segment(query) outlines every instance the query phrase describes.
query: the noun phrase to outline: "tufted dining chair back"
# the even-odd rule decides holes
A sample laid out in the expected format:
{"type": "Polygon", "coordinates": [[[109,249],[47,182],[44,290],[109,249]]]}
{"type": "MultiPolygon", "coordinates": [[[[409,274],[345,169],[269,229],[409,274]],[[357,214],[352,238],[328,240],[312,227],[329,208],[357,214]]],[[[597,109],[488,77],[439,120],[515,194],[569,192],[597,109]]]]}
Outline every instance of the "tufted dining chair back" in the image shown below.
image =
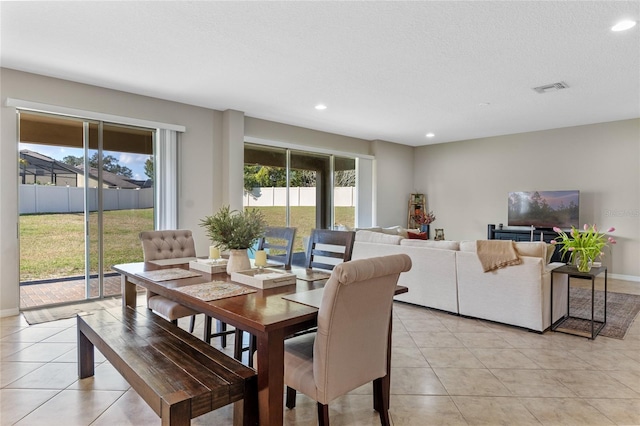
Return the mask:
{"type": "MultiPolygon", "coordinates": [[[[325,286],[317,318],[318,328],[315,334],[307,334],[285,341],[285,360],[284,379],[287,386],[287,407],[295,406],[295,390],[300,391],[318,402],[319,425],[328,424],[328,404],[338,397],[371,381],[377,381],[386,376],[390,325],[393,298],[399,275],[411,269],[411,258],[405,253],[344,262],[336,266],[325,286]]],[[[388,397],[382,390],[382,386],[374,386],[374,397],[380,401],[388,397]]],[[[386,401],[379,413],[383,424],[389,424],[386,401]]]]}
{"type": "MultiPolygon", "coordinates": [[[[195,257],[196,255],[194,239],[190,230],[179,229],[181,230],[170,230],[144,231],[139,234],[139,238],[142,246],[144,259],[145,262],[159,260],[176,258],[195,257]]],[[[147,290],[147,305],[148,309],[160,314],[175,324],[179,318],[190,316],[191,318],[189,332],[193,332],[195,325],[195,317],[199,312],[193,310],[174,301],[147,290]]]]}
{"type": "Polygon", "coordinates": [[[168,230],[146,231],[140,233],[139,238],[142,244],[144,259],[145,262],[149,261],[175,258],[192,257],[196,257],[195,243],[192,235],[192,231],[184,229],[168,230]]]}

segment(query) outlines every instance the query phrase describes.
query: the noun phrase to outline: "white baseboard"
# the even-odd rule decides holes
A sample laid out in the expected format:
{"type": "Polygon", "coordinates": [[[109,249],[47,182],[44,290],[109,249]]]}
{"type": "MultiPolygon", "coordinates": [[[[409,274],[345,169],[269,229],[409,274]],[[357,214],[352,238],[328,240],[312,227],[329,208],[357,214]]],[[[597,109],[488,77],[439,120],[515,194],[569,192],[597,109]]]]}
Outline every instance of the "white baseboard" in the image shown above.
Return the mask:
{"type": "Polygon", "coordinates": [[[8,309],[0,310],[0,317],[6,317],[18,315],[20,312],[18,308],[11,308],[13,309],[8,309]]]}
{"type": "Polygon", "coordinates": [[[627,275],[619,274],[609,274],[608,277],[614,279],[627,281],[638,282],[640,283],[640,276],[627,275]]]}

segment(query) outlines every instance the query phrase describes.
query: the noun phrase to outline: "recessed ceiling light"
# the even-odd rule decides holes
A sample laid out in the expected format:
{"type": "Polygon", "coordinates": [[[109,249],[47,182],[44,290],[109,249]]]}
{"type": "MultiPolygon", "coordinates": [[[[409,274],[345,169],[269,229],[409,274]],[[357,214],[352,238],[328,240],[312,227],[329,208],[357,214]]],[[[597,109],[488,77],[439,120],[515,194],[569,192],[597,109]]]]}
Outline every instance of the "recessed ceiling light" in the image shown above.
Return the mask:
{"type": "Polygon", "coordinates": [[[432,138],[436,135],[435,134],[430,132],[431,133],[427,133],[425,136],[428,138],[432,138]]]}
{"type": "Polygon", "coordinates": [[[626,20],[619,22],[612,27],[611,30],[617,32],[619,31],[623,31],[631,28],[635,26],[636,25],[636,21],[626,20]]]}
{"type": "Polygon", "coordinates": [[[327,106],[323,104],[319,104],[315,106],[315,109],[318,110],[323,110],[327,109],[327,106]]]}

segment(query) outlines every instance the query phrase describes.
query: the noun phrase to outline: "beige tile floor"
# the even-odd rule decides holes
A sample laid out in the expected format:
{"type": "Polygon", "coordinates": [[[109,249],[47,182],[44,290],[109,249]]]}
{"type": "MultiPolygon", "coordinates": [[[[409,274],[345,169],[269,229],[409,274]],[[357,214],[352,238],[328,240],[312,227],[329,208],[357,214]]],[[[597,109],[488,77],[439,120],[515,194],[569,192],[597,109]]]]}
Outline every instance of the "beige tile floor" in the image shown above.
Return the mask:
{"type": "MultiPolygon", "coordinates": [[[[636,321],[624,341],[598,336],[595,341],[553,332],[539,334],[484,321],[458,317],[444,313],[397,302],[394,306],[394,324],[390,415],[393,425],[613,425],[640,425],[640,321],[636,321]]],[[[75,319],[70,319],[29,326],[21,315],[0,320],[0,425],[160,425],[158,418],[100,354],[96,354],[96,376],[82,380],[77,380],[75,319]]],[[[332,425],[379,425],[378,415],[372,409],[371,386],[366,385],[329,405],[332,425]]],[[[295,410],[285,409],[285,425],[316,425],[316,403],[299,394],[295,410]]],[[[195,425],[232,424],[230,406],[194,419],[195,425]]],[[[610,290],[640,294],[640,284],[610,280],[610,290]]],[[[203,333],[201,317],[197,334],[203,333]]],[[[187,318],[181,325],[187,327],[187,318]]]]}

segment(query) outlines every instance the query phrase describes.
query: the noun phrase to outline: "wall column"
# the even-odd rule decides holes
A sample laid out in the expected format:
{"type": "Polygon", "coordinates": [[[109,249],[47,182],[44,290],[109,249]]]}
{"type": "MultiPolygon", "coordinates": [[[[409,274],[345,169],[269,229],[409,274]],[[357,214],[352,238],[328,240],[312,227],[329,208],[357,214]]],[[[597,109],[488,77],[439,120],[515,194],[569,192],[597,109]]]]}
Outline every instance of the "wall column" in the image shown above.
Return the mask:
{"type": "Polygon", "coordinates": [[[235,210],[242,211],[243,207],[244,167],[244,113],[240,111],[230,110],[223,111],[222,122],[223,161],[222,164],[223,169],[222,196],[223,205],[230,205],[231,210],[235,210]]]}
{"type": "MultiPolygon", "coordinates": [[[[18,174],[17,165],[18,161],[17,148],[17,116],[15,108],[2,106],[0,109],[1,113],[1,120],[0,167],[0,175],[3,179],[4,184],[0,186],[0,198],[3,204],[0,213],[0,317],[15,315],[19,314],[19,276],[18,241],[18,187],[16,178],[18,174]]],[[[5,97],[1,103],[5,105],[5,97]]]]}

